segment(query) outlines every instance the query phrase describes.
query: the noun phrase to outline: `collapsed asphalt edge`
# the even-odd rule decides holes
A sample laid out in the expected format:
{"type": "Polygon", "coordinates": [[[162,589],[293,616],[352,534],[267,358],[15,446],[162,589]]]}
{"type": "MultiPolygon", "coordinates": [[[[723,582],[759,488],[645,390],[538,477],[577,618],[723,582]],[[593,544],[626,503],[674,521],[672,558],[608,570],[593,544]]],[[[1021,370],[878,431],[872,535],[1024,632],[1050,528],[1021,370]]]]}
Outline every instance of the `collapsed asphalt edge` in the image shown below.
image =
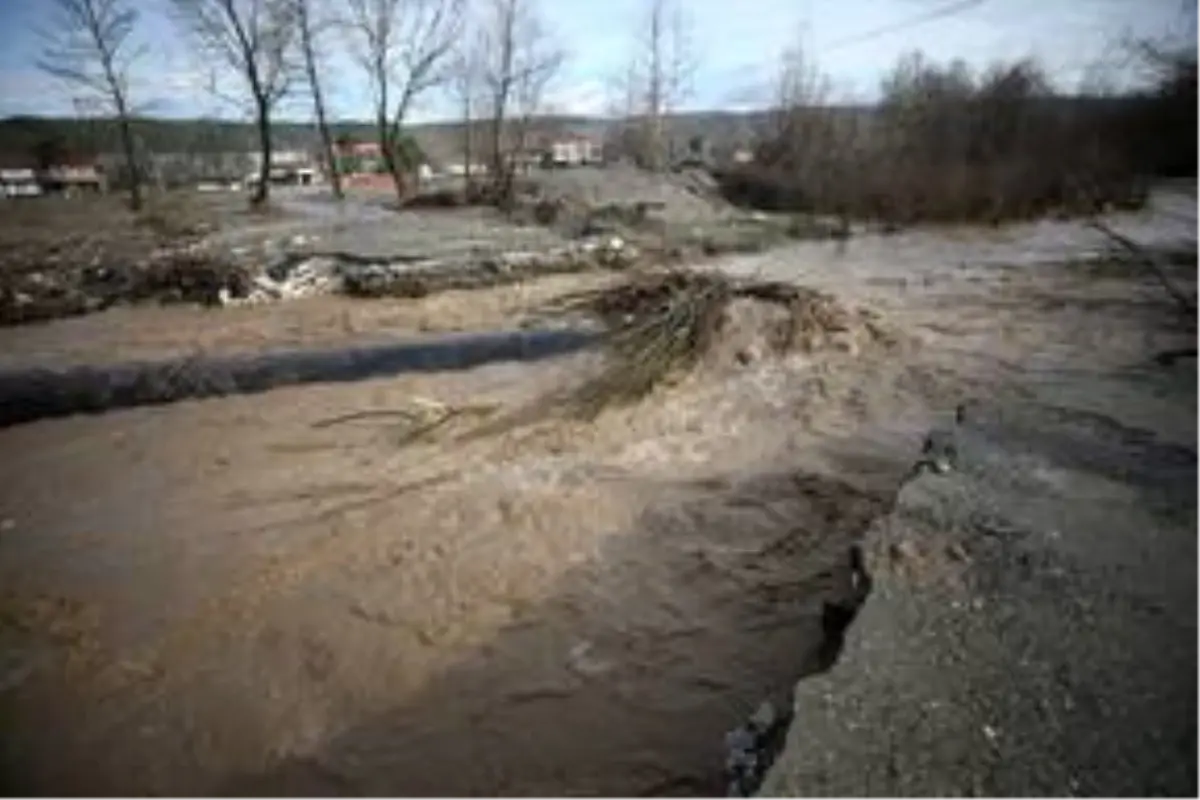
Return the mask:
{"type": "MultiPolygon", "coordinates": [[[[794,720],[793,688],[785,701],[767,700],[761,703],[748,721],[726,735],[724,776],[727,797],[752,797],[759,791],[772,767],[784,748],[794,720]]],[[[852,545],[847,552],[850,591],[836,602],[823,602],[821,619],[823,636],[818,657],[819,667],[816,673],[800,680],[815,677],[833,668],[841,654],[847,634],[872,592],[873,580],[867,568],[864,553],[865,538],[852,545]]],[[[925,436],[919,456],[897,485],[874,522],[893,514],[905,485],[927,473],[944,474],[958,467],[958,430],[965,420],[966,404],[961,404],[955,408],[952,426],[932,428],[925,436]]]]}

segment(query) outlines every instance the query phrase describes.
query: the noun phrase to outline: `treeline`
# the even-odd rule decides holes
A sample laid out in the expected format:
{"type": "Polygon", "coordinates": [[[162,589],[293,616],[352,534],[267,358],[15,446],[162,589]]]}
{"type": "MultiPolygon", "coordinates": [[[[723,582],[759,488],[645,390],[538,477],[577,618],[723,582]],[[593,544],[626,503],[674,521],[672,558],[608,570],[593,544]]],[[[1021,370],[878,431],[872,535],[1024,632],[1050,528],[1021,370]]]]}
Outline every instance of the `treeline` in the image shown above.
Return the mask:
{"type": "Polygon", "coordinates": [[[818,106],[824,84],[818,71],[796,59],[785,70],[779,102],[758,143],[755,162],[720,175],[726,196],[737,202],[767,209],[805,211],[903,224],[926,220],[991,222],[1042,215],[1091,213],[1106,207],[1139,207],[1146,199],[1148,182],[1156,177],[1197,175],[1196,64],[1195,49],[1167,55],[1147,46],[1139,54],[1156,74],[1152,84],[1138,91],[1074,97],[1057,92],[1038,63],[1026,59],[973,73],[964,63],[934,64],[918,54],[903,58],[882,83],[882,101],[869,115],[832,114],[818,106]]]}

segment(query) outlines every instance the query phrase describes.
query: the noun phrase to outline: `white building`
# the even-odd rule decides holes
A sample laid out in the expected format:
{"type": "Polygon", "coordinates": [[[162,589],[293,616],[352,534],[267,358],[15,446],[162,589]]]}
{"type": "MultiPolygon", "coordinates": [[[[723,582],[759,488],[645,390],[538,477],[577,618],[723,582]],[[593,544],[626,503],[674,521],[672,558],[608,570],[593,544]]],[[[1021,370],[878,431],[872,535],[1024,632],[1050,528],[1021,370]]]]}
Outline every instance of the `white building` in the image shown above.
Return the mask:
{"type": "Polygon", "coordinates": [[[602,144],[588,137],[579,135],[570,134],[560,137],[556,137],[550,141],[548,150],[551,162],[556,166],[577,166],[600,163],[602,159],[602,144]]]}
{"type": "Polygon", "coordinates": [[[8,198],[38,196],[43,193],[34,170],[30,168],[0,168],[0,196],[8,198]]]}

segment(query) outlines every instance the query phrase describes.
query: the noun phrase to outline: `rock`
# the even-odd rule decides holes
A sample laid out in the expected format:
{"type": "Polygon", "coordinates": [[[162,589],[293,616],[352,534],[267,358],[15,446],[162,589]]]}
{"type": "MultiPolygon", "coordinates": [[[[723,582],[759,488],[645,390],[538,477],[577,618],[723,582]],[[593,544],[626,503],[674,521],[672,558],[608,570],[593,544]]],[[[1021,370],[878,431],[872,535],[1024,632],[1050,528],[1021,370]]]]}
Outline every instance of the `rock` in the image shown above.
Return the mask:
{"type": "Polygon", "coordinates": [[[759,788],[767,771],[774,762],[784,743],[791,720],[791,713],[782,711],[769,701],[764,701],[746,723],[727,733],[725,738],[726,752],[725,775],[727,783],[727,797],[747,797],[753,795],[759,788]]]}
{"type": "Polygon", "coordinates": [[[274,299],[280,298],[283,294],[282,287],[272,279],[264,275],[254,276],[251,282],[251,293],[257,292],[274,299]]]}

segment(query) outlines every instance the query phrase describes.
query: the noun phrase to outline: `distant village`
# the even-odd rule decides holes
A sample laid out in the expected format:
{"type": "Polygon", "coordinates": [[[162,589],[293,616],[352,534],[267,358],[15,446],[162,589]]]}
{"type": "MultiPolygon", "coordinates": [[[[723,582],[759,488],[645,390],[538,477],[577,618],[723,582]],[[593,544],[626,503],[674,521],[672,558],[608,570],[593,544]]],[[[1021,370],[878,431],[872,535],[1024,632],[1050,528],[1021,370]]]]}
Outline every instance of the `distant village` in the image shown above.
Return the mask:
{"type": "MultiPolygon", "coordinates": [[[[112,191],[120,187],[125,166],[121,153],[85,154],[64,149],[54,152],[0,153],[0,198],[13,199],[51,195],[71,196],[112,191]]],[[[145,180],[162,188],[191,188],[203,192],[240,191],[252,188],[259,181],[261,154],[255,149],[236,151],[146,153],[141,159],[145,180]]],[[[570,131],[532,137],[531,144],[513,156],[517,171],[598,167],[622,161],[624,156],[599,136],[570,131]]],[[[378,142],[340,137],[334,147],[334,158],[344,186],[367,189],[391,189],[393,179],[386,168],[378,142]]],[[[449,178],[483,177],[490,169],[486,159],[475,157],[468,164],[460,152],[437,152],[439,148],[424,140],[418,144],[421,156],[404,177],[416,186],[449,178]]],[[[273,185],[306,186],[328,183],[330,170],[318,147],[302,149],[288,148],[272,151],[270,179],[273,185]]],[[[751,159],[748,147],[709,148],[698,136],[671,149],[679,154],[674,160],[676,166],[710,167],[719,162],[745,162],[751,159]]]]}

